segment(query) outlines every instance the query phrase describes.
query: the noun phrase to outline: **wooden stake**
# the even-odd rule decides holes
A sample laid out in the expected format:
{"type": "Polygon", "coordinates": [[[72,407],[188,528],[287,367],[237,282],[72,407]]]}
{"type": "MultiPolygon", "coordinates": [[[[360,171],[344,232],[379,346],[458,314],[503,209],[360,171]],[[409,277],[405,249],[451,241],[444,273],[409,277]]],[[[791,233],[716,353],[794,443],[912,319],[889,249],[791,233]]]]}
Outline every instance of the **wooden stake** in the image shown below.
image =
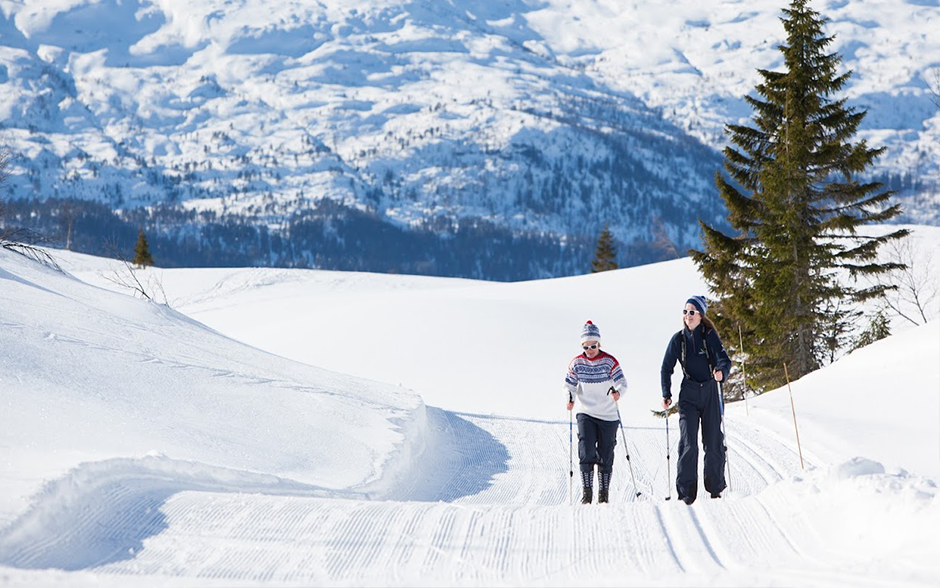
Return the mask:
{"type": "Polygon", "coordinates": [[[787,382],[788,388],[790,396],[791,406],[791,410],[793,415],[794,425],[798,447],[801,464],[801,469],[805,469],[801,448],[798,430],[794,404],[787,368],[785,362],[784,364],[785,375],[787,382]]]}
{"type": "MultiPolygon", "coordinates": [[[[746,413],[749,417],[749,409],[746,395],[747,391],[746,376],[746,372],[744,366],[744,361],[741,362],[742,376],[744,378],[743,385],[744,389],[742,395],[744,399],[746,408],[746,413]]],[[[743,355],[743,339],[742,332],[740,324],[739,325],[739,350],[743,355]]]]}

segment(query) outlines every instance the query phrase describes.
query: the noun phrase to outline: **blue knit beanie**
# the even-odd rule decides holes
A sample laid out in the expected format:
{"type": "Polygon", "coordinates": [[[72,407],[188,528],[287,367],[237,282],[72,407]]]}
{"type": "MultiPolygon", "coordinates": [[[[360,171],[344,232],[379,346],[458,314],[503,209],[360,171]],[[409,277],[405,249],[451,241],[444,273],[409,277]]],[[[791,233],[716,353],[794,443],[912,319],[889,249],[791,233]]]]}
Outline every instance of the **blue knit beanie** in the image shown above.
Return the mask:
{"type": "Polygon", "coordinates": [[[702,316],[706,314],[708,304],[705,296],[693,296],[687,300],[686,304],[691,304],[697,308],[701,312],[702,316]]]}
{"type": "Polygon", "coordinates": [[[599,328],[589,320],[588,320],[583,327],[581,335],[581,343],[588,341],[596,341],[600,344],[601,338],[599,328]]]}

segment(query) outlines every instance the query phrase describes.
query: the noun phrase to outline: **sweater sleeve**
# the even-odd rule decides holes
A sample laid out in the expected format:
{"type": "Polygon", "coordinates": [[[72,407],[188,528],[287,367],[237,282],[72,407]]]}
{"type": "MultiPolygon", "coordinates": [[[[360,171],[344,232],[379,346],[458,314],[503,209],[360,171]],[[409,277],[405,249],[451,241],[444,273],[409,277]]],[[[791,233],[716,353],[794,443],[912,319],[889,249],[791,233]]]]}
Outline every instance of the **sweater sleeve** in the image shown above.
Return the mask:
{"type": "Polygon", "coordinates": [[[627,383],[621,367],[618,361],[615,359],[610,372],[610,377],[613,382],[614,387],[618,393],[622,394],[626,391],[627,383]]]}
{"type": "Polygon", "coordinates": [[[709,349],[715,350],[715,367],[722,371],[723,378],[723,382],[726,382],[730,374],[732,363],[717,333],[712,330],[707,334],[709,349]]]}
{"type": "Polygon", "coordinates": [[[663,360],[661,370],[661,378],[662,394],[663,398],[672,398],[671,392],[672,378],[676,362],[679,360],[679,356],[681,352],[680,341],[681,331],[678,336],[673,336],[667,346],[663,360]]]}
{"type": "Polygon", "coordinates": [[[569,402],[574,400],[579,382],[578,376],[574,370],[574,359],[569,364],[564,386],[569,402]]]}

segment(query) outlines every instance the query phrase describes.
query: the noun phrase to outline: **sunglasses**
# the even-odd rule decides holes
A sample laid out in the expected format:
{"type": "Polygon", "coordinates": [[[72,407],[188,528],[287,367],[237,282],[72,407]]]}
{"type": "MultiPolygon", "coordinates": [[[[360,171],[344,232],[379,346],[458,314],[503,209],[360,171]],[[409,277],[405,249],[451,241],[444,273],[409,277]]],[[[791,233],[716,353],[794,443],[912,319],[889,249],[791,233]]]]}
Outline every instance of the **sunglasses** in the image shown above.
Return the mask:
{"type": "Polygon", "coordinates": [[[594,344],[589,346],[583,345],[582,346],[583,350],[591,350],[595,349],[599,347],[599,344],[594,344]]]}
{"type": "Polygon", "coordinates": [[[696,310],[683,309],[683,315],[687,315],[686,314],[693,316],[697,313],[699,312],[696,310]]]}

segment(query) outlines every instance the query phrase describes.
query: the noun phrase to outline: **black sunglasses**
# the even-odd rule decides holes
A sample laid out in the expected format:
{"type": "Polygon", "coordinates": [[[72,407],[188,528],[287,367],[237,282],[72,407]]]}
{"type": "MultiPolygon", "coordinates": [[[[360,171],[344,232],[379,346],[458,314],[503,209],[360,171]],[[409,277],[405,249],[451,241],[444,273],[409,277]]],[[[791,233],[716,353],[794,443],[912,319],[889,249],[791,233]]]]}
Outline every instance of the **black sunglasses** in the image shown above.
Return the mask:
{"type": "Polygon", "coordinates": [[[583,350],[595,349],[599,347],[599,344],[594,344],[589,346],[583,345],[582,346],[583,350]]]}
{"type": "Polygon", "coordinates": [[[686,314],[694,316],[698,311],[695,310],[683,309],[683,315],[687,315],[686,314]]]}

